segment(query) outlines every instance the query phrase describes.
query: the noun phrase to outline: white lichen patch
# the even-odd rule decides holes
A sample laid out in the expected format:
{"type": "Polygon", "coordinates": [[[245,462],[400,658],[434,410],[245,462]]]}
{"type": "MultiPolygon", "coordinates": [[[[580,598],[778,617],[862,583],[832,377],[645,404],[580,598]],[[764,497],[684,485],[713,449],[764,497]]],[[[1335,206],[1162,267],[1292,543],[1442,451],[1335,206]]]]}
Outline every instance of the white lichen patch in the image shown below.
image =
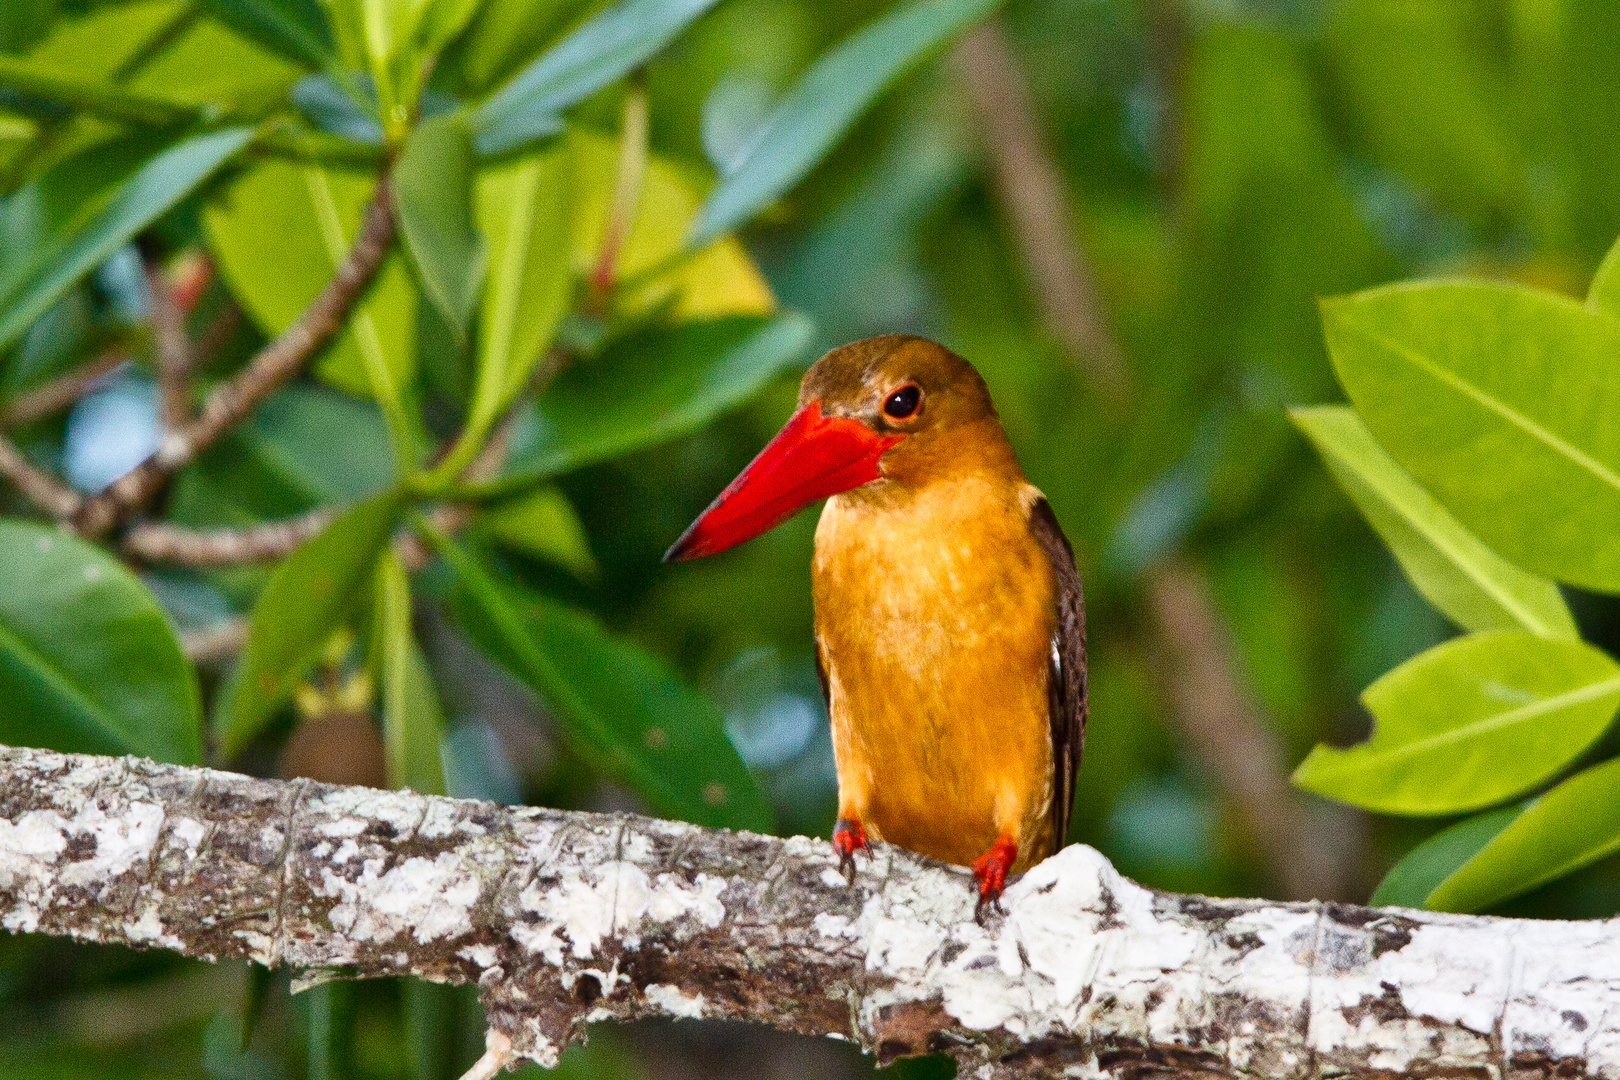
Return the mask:
{"type": "Polygon", "coordinates": [[[478,880],[467,871],[462,860],[450,853],[442,853],[432,860],[422,857],[409,858],[383,873],[383,859],[366,859],[357,880],[351,881],[327,868],[315,893],[340,901],[327,913],[331,926],[352,941],[383,943],[407,933],[419,944],[472,932],[471,912],[481,892],[478,880]]]}
{"type": "Polygon", "coordinates": [[[108,881],[124,873],[149,857],[157,841],[164,818],[163,807],[147,802],[132,802],[123,807],[121,812],[109,815],[94,801],[82,809],[68,825],[68,832],[77,835],[89,834],[95,839],[95,854],[88,859],[74,862],[60,869],[58,880],[67,886],[86,886],[108,881]]]}
{"type": "Polygon", "coordinates": [[[674,984],[649,984],[644,990],[642,996],[645,1003],[653,1008],[670,1016],[679,1018],[700,1019],[704,1016],[704,999],[702,994],[687,994],[674,984]]]}
{"type": "Polygon", "coordinates": [[[171,823],[169,833],[172,842],[184,847],[187,859],[194,859],[207,833],[207,826],[201,822],[189,817],[180,817],[171,823]]]}
{"type": "Polygon", "coordinates": [[[571,871],[547,886],[532,881],[517,897],[522,910],[542,916],[538,924],[516,923],[509,934],[530,953],[542,955],[553,966],[563,963],[564,945],[574,959],[591,959],[607,936],[624,937],[627,947],[636,947],[644,923],[669,924],[689,917],[703,928],[717,927],[727,913],[720,898],[728,883],[723,879],[700,873],[690,885],[677,875],[662,873],[652,880],[643,869],[628,861],[614,860],[580,873],[571,871]]]}

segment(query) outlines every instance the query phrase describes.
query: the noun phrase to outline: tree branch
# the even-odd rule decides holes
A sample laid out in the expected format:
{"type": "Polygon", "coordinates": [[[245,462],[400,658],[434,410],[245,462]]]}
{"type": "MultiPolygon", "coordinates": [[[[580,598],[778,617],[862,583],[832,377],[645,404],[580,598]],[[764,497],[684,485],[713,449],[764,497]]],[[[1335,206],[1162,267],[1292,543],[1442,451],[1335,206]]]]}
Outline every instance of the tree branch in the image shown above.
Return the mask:
{"type": "Polygon", "coordinates": [[[196,418],[167,435],[157,453],[84,503],[73,519],[76,530],[89,537],[103,536],[148,502],[174,473],[251,412],[255,406],[294,375],[340,331],[349,312],[380,267],[395,233],[387,174],[382,175],[354,242],[335,274],[292,324],[260,351],[238,375],[214,389],[196,418]]]}
{"type": "Polygon", "coordinates": [[[221,566],[274,560],[285,556],[300,544],[323,531],[337,514],[338,508],[322,506],[295,517],[237,528],[200,530],[164,523],[141,523],[128,530],[119,546],[125,555],[150,563],[172,563],[195,567],[221,566]]]}
{"type": "Polygon", "coordinates": [[[83,504],[82,497],[50,473],[34,465],[9,438],[0,434],[0,474],[47,515],[61,519],[73,516],[83,504]]]}
{"type": "Polygon", "coordinates": [[[189,378],[194,361],[192,346],[186,330],[186,308],[176,289],[161,268],[149,267],[147,273],[151,310],[151,320],[163,429],[165,433],[179,430],[190,417],[189,378]]]}
{"type": "MultiPolygon", "coordinates": [[[[1345,895],[1352,843],[1354,818],[1336,809],[1329,824],[1342,830],[1338,843],[1311,842],[1322,831],[1288,783],[1281,748],[1243,690],[1221,620],[1195,570],[1184,566],[1154,568],[1147,579],[1154,635],[1173,718],[1187,742],[1216,775],[1268,861],[1268,869],[1289,899],[1330,898],[1345,895]]],[[[990,151],[996,190],[1006,210],[1026,275],[1049,331],[1076,356],[1091,358],[1099,385],[1124,393],[1129,378],[1120,347],[1112,335],[1090,263],[1074,229],[1063,175],[1042,137],[1019,61],[998,19],[992,17],[961,42],[955,61],[972,96],[983,139],[990,151]]],[[[1162,3],[1154,10],[1169,35],[1174,6],[1162,3]]]]}
{"type": "Polygon", "coordinates": [[[973,104],[995,182],[1024,261],[1030,288],[1041,308],[1044,323],[1063,348],[1085,367],[1099,389],[1120,398],[1128,394],[1130,378],[1124,355],[1107,322],[1097,288],[1094,268],[1075,236],[1075,225],[1064,178],[1045,144],[1019,60],[1008,42],[1000,16],[991,16],[961,40],[953,57],[973,104]]]}
{"type": "Polygon", "coordinates": [[[1330,904],[1221,900],[1156,892],[1122,878],[1094,849],[1072,846],[1008,888],[1005,915],[975,924],[970,876],[882,843],[846,887],[830,845],[803,837],[784,840],[625,815],[575,813],[300,782],[271,781],[141,761],[0,748],[0,924],[10,930],[161,948],[208,959],[235,957],[358,978],[403,975],[479,986],[491,1034],[479,1076],[524,1057],[549,1065],[587,1023],[651,1015],[746,1019],[798,1032],[852,1039],[881,1058],[944,1050],[972,1077],[1135,1076],[1176,1070],[1221,1077],[1386,1079],[1391,1076],[1620,1077],[1620,922],[1533,922],[1330,904]]]}
{"type": "Polygon", "coordinates": [[[128,359],[128,352],[122,346],[105,351],[87,363],[20,394],[0,407],[0,428],[12,428],[52,415],[69,407],[90,392],[96,383],[128,359]]]}

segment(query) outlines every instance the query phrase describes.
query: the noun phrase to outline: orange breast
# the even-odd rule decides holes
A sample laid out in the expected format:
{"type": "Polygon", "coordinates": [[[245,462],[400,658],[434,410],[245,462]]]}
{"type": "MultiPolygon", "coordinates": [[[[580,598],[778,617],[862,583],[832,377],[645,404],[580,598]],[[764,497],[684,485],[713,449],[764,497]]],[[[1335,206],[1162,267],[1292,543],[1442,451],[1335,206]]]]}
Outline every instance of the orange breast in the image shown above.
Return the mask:
{"type": "Polygon", "coordinates": [[[1019,846],[1018,870],[1047,855],[1052,839],[1048,816],[1053,778],[1046,681],[1055,615],[1055,576],[1029,530],[1028,509],[1039,493],[1025,482],[974,474],[933,482],[918,492],[883,484],[830,499],[817,528],[813,576],[817,639],[827,679],[842,816],[857,816],[877,837],[946,861],[965,865],[984,852],[1002,831],[1013,835],[1019,846]]]}

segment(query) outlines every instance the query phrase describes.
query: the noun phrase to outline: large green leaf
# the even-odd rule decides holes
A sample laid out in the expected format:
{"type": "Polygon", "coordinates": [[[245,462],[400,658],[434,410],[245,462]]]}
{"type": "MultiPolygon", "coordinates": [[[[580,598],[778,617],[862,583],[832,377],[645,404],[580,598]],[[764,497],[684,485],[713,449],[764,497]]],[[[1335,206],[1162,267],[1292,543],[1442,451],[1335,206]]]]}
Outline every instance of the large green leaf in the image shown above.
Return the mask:
{"type": "MultiPolygon", "coordinates": [[[[27,251],[8,253],[0,283],[0,349],[14,341],[73,284],[200,185],[252,140],[251,128],[230,128],[185,139],[139,164],[126,175],[99,189],[84,190],[72,178],[47,176],[12,195],[3,213],[7,216],[50,201],[55,193],[84,200],[57,204],[54,222],[27,251]]],[[[57,168],[72,168],[78,159],[72,159],[57,168]]]]}
{"type": "Polygon", "coordinates": [[[757,393],[769,379],[803,356],[813,334],[807,317],[790,311],[772,320],[738,317],[691,323],[639,335],[613,344],[603,356],[562,372],[513,432],[512,456],[507,473],[493,488],[512,489],[692,431],[757,393]]]}
{"type": "Polygon", "coordinates": [[[470,134],[463,115],[453,113],[430,118],[415,127],[407,139],[393,174],[395,189],[395,208],[404,242],[414,262],[425,293],[440,308],[447,324],[459,335],[465,335],[470,315],[478,297],[485,273],[485,250],[473,220],[473,153],[470,134]]]}
{"type": "Polygon", "coordinates": [[[227,760],[241,751],[294,689],[322,646],[349,614],[358,595],[371,579],[376,560],[386,544],[404,501],[392,490],[350,509],[319,535],[299,546],[280,564],[260,594],[251,617],[249,640],[223,694],[216,720],[218,743],[227,760]]]}
{"type": "Polygon", "coordinates": [[[1428,897],[1428,906],[1439,911],[1476,912],[1570,873],[1620,849],[1620,759],[1614,759],[1576,774],[1531,803],[1514,821],[1482,847],[1478,854],[1440,883],[1428,897]]]}
{"type": "Polygon", "coordinates": [[[1391,459],[1352,410],[1343,406],[1292,410],[1293,420],[1314,443],[1337,479],[1388,545],[1419,592],[1465,630],[1523,628],[1544,637],[1578,638],[1575,622],[1554,583],[1521,570],[1484,545],[1391,459]]]}
{"type": "Polygon", "coordinates": [[[1422,909],[1437,886],[1482,849],[1485,845],[1518,817],[1523,807],[1510,806],[1475,815],[1446,828],[1415,847],[1387,873],[1370,898],[1369,904],[1376,907],[1397,906],[1422,909]]]}
{"type": "Polygon", "coordinates": [[[689,229],[688,240],[693,248],[740,225],[792,187],[819,162],[887,87],[958,33],[999,6],[1001,0],[915,0],[863,28],[817,60],[762,123],[708,199],[689,229]]]}
{"type": "MultiPolygon", "coordinates": [[[[204,214],[210,245],[231,288],[265,333],[276,334],[292,323],[326,283],[346,255],[375,184],[375,176],[364,172],[322,168],[280,161],[266,161],[245,172],[211,201],[204,214]]],[[[369,291],[355,307],[346,329],[316,364],[319,376],[352,393],[373,394],[374,382],[383,382],[383,393],[397,396],[414,383],[416,289],[403,258],[394,252],[385,261],[369,291]]]]}
{"type": "Polygon", "coordinates": [[[443,714],[433,683],[413,636],[409,581],[404,566],[393,553],[385,550],[377,562],[375,577],[375,644],[383,710],[383,725],[389,786],[404,787],[423,794],[445,794],[440,748],[443,714]]]}
{"type": "Polygon", "coordinates": [[[562,131],[561,112],[645,63],[717,0],[622,0],[591,18],[517,74],[483,102],[474,115],[478,152],[488,155],[504,153],[523,143],[562,131]]]}
{"type": "Polygon", "coordinates": [[[435,544],[456,574],[459,588],[456,609],[460,622],[483,648],[535,689],[549,705],[562,731],[596,769],[629,785],[655,813],[707,825],[770,831],[772,811],[724,734],[724,718],[712,699],[685,686],[661,661],[634,645],[608,633],[592,617],[499,582],[475,558],[445,538],[435,536],[435,544]]]}
{"type": "Polygon", "coordinates": [[[1578,641],[1541,638],[1523,631],[1494,631],[1457,638],[1419,655],[1375,682],[1361,697],[1376,722],[1370,740],[1345,750],[1318,745],[1294,773],[1295,782],[1313,791],[1376,811],[1396,814],[1435,815],[1466,812],[1500,803],[1549,779],[1588,748],[1608,726],[1620,699],[1620,667],[1597,649],[1578,641]]]}
{"type": "Polygon", "coordinates": [[[480,311],[478,357],[469,427],[481,431],[494,421],[524,386],[550,344],[552,336],[571,299],[573,281],[570,262],[572,157],[565,145],[540,153],[519,157],[480,169],[475,186],[476,219],[489,254],[490,278],[480,311]]]}
{"type": "Polygon", "coordinates": [[[1327,339],[1341,382],[1379,443],[1468,528],[1499,553],[1528,570],[1589,588],[1620,591],[1620,429],[1620,321],[1553,294],[1497,283],[1438,281],[1387,287],[1323,303],[1327,339]]]}
{"type": "Polygon", "coordinates": [[[137,753],[173,763],[190,764],[200,760],[200,702],[195,676],[160,605],[130,571],[100,549],[51,527],[0,519],[0,553],[7,570],[0,578],[0,698],[0,741],[69,751],[111,754],[137,753]]]}
{"type": "Polygon", "coordinates": [[[202,5],[224,23],[310,68],[328,67],[334,58],[331,34],[316,0],[202,0],[202,5]]]}

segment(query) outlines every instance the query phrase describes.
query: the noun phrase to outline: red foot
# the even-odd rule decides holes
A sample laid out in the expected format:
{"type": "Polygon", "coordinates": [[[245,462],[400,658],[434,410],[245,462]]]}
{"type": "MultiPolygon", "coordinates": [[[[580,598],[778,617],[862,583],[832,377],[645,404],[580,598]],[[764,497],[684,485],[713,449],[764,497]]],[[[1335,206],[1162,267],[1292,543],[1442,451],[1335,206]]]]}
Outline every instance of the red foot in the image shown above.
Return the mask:
{"type": "Polygon", "coordinates": [[[1009,835],[1001,834],[987,851],[972,863],[972,868],[978,887],[979,896],[975,911],[975,919],[982,924],[986,909],[993,907],[1000,911],[999,900],[1009,871],[1017,857],[1017,845],[1009,835]]]}
{"type": "Polygon", "coordinates": [[[860,821],[854,818],[841,818],[836,822],[832,837],[832,843],[840,858],[840,870],[844,872],[849,883],[853,884],[855,872],[855,861],[854,856],[856,851],[870,851],[866,835],[860,821]]]}

